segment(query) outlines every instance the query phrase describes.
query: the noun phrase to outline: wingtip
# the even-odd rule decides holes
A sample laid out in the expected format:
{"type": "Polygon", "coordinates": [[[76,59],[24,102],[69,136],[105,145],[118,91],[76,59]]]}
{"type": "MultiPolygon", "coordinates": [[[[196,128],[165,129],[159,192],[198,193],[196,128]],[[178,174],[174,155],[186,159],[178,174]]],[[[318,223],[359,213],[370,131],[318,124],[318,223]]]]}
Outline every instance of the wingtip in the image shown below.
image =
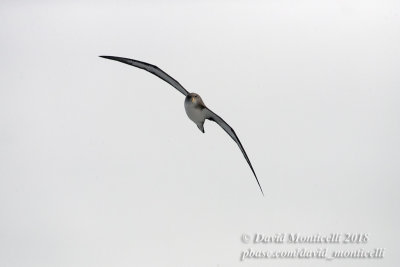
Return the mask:
{"type": "MultiPolygon", "coordinates": [[[[263,197],[265,197],[265,194],[264,194],[263,190],[259,184],[259,187],[263,197]]],[[[258,180],[258,179],[257,178],[257,180],[258,180]]]]}
{"type": "Polygon", "coordinates": [[[252,170],[255,177],[260,190],[264,198],[265,195],[262,188],[260,183],[258,179],[256,174],[255,174],[254,170],[250,164],[252,170]]]}

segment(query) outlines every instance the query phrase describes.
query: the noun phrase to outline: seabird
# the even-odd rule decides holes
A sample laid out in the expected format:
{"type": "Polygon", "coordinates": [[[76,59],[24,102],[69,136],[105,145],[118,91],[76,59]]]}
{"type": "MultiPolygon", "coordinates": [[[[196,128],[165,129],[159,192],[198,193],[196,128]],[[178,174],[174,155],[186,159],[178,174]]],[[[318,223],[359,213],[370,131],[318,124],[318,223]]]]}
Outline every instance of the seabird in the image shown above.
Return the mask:
{"type": "Polygon", "coordinates": [[[190,93],[177,81],[158,67],[154,65],[140,61],[127,58],[111,56],[100,56],[100,57],[121,62],[147,71],[151,73],[160,78],[171,85],[184,95],[185,97],[184,105],[187,116],[196,124],[200,131],[204,133],[204,123],[206,119],[216,122],[237,144],[251,169],[256,179],[258,185],[263,195],[264,194],[258,179],[250,161],[241,143],[234,130],[220,117],[208,108],[206,106],[201,98],[198,94],[194,93],[190,93]]]}

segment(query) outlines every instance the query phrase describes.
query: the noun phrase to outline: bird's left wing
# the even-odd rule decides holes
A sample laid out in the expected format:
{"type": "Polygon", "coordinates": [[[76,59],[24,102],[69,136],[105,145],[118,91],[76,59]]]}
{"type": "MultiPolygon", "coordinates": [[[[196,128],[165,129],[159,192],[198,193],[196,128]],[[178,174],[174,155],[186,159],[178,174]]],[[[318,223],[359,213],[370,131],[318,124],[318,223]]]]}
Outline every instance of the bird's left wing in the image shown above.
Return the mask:
{"type": "Polygon", "coordinates": [[[220,117],[212,111],[206,107],[202,111],[205,112],[205,117],[210,120],[215,121],[225,132],[229,134],[232,139],[236,142],[252,171],[255,177],[259,187],[263,195],[264,195],[263,191],[260,184],[255,172],[249,159],[241,143],[234,130],[220,117]]]}
{"type": "Polygon", "coordinates": [[[104,58],[121,62],[147,71],[155,75],[161,79],[165,81],[171,85],[179,91],[186,96],[190,93],[181,85],[181,84],[158,67],[148,63],[126,58],[111,56],[99,56],[103,58],[104,58]]]}

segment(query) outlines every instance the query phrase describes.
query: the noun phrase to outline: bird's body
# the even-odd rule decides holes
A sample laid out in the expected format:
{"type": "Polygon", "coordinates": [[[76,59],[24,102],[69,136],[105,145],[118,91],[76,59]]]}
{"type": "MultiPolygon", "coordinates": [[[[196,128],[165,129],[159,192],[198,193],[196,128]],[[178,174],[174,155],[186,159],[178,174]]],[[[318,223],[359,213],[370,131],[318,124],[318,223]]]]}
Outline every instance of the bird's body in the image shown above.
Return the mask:
{"type": "Polygon", "coordinates": [[[204,133],[204,123],[206,119],[216,122],[237,144],[246,160],[253,173],[255,177],[262,194],[264,194],[260,184],[254,170],[246,153],[241,143],[234,130],[220,117],[212,111],[207,107],[205,105],[203,101],[199,95],[195,93],[189,93],[180,83],[163,71],[156,66],[144,62],[126,58],[110,56],[100,56],[107,59],[115,60],[147,71],[155,75],[170,84],[185,96],[184,105],[187,116],[195,123],[200,130],[204,133]]]}
{"type": "Polygon", "coordinates": [[[204,133],[204,124],[206,117],[205,106],[200,96],[194,93],[190,93],[185,97],[184,104],[185,110],[188,117],[197,125],[200,130],[204,133]]]}

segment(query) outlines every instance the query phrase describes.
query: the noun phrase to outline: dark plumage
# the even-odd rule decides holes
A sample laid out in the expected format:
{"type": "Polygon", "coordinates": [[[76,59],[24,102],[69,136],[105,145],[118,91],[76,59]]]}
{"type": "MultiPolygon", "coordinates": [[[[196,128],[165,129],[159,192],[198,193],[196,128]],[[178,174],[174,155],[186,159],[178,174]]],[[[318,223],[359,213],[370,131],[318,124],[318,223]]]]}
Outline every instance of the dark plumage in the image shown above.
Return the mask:
{"type": "Polygon", "coordinates": [[[109,56],[100,56],[100,57],[121,62],[147,71],[155,75],[170,84],[185,96],[184,107],[185,105],[185,110],[189,118],[197,125],[200,130],[204,133],[204,123],[206,119],[216,122],[237,144],[246,160],[254,175],[256,179],[258,185],[263,195],[264,195],[263,191],[255,172],[249,159],[241,143],[234,130],[220,117],[212,111],[208,109],[199,95],[194,93],[189,93],[180,83],[156,66],[151,64],[132,59],[119,57],[109,56]]]}

